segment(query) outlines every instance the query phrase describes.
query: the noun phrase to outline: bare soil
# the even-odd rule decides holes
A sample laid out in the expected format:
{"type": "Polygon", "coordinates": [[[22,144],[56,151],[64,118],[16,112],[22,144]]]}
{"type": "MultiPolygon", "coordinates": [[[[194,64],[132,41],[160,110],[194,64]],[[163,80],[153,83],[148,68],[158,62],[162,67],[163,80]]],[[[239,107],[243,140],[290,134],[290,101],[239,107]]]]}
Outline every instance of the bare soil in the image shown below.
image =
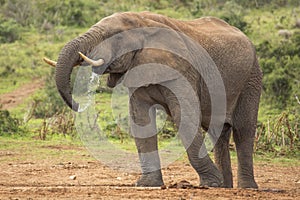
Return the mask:
{"type": "MultiPolygon", "coordinates": [[[[166,186],[165,188],[142,188],[134,187],[134,184],[140,174],[136,173],[131,174],[113,170],[103,165],[99,162],[90,157],[83,147],[75,146],[47,145],[41,147],[37,149],[31,145],[26,145],[20,149],[12,150],[0,150],[0,199],[275,199],[300,199],[300,166],[286,166],[279,163],[278,164],[263,162],[256,163],[255,168],[256,179],[260,187],[258,190],[250,189],[244,189],[202,188],[198,187],[198,177],[188,162],[183,160],[177,161],[163,170],[164,179],[166,186]],[[42,149],[44,153],[36,153],[42,149]],[[66,153],[71,151],[75,154],[66,153]]],[[[234,176],[234,182],[236,186],[236,164],[233,164],[234,176]]]]}
{"type": "Polygon", "coordinates": [[[39,79],[35,79],[28,83],[22,85],[22,86],[15,90],[11,92],[0,95],[0,105],[2,106],[1,109],[10,109],[15,107],[24,102],[24,100],[34,93],[36,90],[42,88],[44,85],[43,81],[39,79]]]}

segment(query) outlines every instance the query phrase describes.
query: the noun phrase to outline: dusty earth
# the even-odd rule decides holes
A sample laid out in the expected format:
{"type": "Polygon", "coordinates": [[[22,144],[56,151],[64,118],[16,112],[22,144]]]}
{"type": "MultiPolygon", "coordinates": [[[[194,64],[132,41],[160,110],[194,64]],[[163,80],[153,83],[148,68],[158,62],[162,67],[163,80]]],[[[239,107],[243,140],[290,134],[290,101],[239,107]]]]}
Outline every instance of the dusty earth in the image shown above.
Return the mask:
{"type": "Polygon", "coordinates": [[[0,105],[2,106],[1,109],[10,109],[15,107],[24,102],[25,99],[31,95],[38,89],[43,87],[44,86],[44,82],[42,80],[38,79],[35,79],[31,81],[31,82],[23,84],[22,86],[15,90],[11,92],[4,94],[0,95],[0,105]]]}
{"type": "MultiPolygon", "coordinates": [[[[183,159],[172,164],[167,168],[163,169],[164,180],[166,185],[166,189],[158,188],[139,188],[133,186],[140,173],[135,173],[131,174],[113,170],[103,165],[98,161],[93,159],[84,148],[79,146],[53,145],[44,145],[37,147],[31,144],[23,143],[20,147],[9,150],[0,150],[0,199],[292,199],[300,199],[300,166],[285,166],[281,164],[271,164],[261,161],[255,164],[256,179],[260,187],[258,190],[246,189],[198,188],[198,177],[186,159],[183,159]]],[[[234,182],[236,186],[236,164],[233,164],[234,176],[234,182]]],[[[0,140],[0,145],[4,145],[0,140]]]]}

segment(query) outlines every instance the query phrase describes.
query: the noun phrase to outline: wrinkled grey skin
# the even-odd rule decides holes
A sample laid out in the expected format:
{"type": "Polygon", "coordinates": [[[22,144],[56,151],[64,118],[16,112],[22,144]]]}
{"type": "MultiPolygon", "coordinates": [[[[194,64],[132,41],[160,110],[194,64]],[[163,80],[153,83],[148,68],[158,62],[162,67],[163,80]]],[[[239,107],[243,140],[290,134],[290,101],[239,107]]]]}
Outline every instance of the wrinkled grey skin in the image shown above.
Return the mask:
{"type": "MultiPolygon", "coordinates": [[[[214,18],[203,18],[190,21],[181,21],[148,12],[132,13],[117,13],[96,24],[84,34],[67,43],[60,53],[56,68],[56,82],[58,90],[65,102],[74,110],[78,111],[78,105],[72,98],[70,82],[70,76],[74,66],[84,63],[78,53],[79,51],[93,59],[103,58],[105,62],[109,63],[95,47],[107,38],[123,31],[141,27],[162,27],[181,32],[199,43],[209,54],[214,61],[223,79],[226,91],[226,117],[222,133],[214,148],[215,158],[215,165],[208,156],[199,159],[198,153],[203,140],[201,133],[195,137],[187,152],[190,163],[199,175],[201,184],[214,187],[233,187],[232,172],[229,151],[229,139],[232,131],[238,158],[238,187],[245,188],[257,188],[253,172],[253,146],[261,87],[262,74],[256,58],[254,47],[243,33],[221,20],[214,18]]],[[[170,53],[156,49],[142,49],[124,55],[109,65],[105,73],[110,73],[107,83],[109,87],[114,87],[122,75],[135,66],[148,63],[159,63],[170,66],[179,71],[187,72],[186,77],[193,87],[198,93],[201,105],[202,118],[201,125],[207,131],[210,118],[210,103],[208,91],[201,83],[201,78],[184,59],[178,58],[170,53]]],[[[178,126],[180,117],[179,105],[174,94],[158,83],[143,87],[135,91],[130,100],[130,113],[137,124],[144,125],[149,123],[149,108],[155,104],[161,104],[178,126]]],[[[161,169],[149,173],[144,172],[137,182],[137,186],[159,186],[163,185],[161,169]]],[[[139,153],[148,152],[153,152],[157,150],[157,137],[155,136],[146,139],[136,138],[136,145],[139,153]]],[[[122,48],[113,46],[108,49],[113,52],[115,48],[122,48]]],[[[155,162],[148,161],[154,165],[159,165],[159,161],[155,162]]],[[[157,154],[156,158],[160,160],[157,154]]]]}

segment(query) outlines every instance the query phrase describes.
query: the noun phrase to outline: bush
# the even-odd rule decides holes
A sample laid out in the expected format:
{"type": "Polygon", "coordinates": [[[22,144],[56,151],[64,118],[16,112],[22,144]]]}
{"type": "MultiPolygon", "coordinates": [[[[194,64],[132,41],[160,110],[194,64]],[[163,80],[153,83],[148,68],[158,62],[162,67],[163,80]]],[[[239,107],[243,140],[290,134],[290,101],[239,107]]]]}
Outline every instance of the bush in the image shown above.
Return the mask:
{"type": "Polygon", "coordinates": [[[69,111],[63,110],[61,113],[53,115],[52,117],[48,118],[44,117],[41,127],[38,132],[39,139],[44,140],[50,135],[59,134],[57,135],[62,134],[65,136],[67,135],[73,137],[71,138],[75,138],[77,135],[77,131],[76,133],[74,122],[75,124],[75,119],[73,114],[69,111]]]}
{"type": "Polygon", "coordinates": [[[7,0],[3,7],[2,14],[8,19],[12,19],[16,21],[19,24],[23,26],[27,26],[33,24],[34,21],[38,12],[36,12],[33,1],[23,0],[7,0]]]}
{"type": "Polygon", "coordinates": [[[0,110],[0,136],[6,135],[10,135],[24,133],[24,129],[21,126],[21,122],[20,120],[16,118],[11,116],[8,110],[0,110]]]}
{"type": "Polygon", "coordinates": [[[280,77],[276,77],[272,82],[270,86],[271,92],[274,97],[276,97],[276,100],[280,103],[280,107],[283,109],[287,106],[287,102],[291,95],[291,88],[288,77],[281,76],[280,77]]]}
{"type": "Polygon", "coordinates": [[[299,126],[300,125],[298,120],[300,116],[295,110],[290,110],[287,112],[283,112],[277,116],[273,116],[264,122],[257,123],[258,125],[254,149],[259,153],[273,153],[276,155],[287,155],[285,154],[293,155],[300,151],[300,136],[298,132],[299,126]]]}
{"type": "Polygon", "coordinates": [[[287,6],[300,6],[299,1],[291,0],[257,0],[253,1],[245,0],[239,0],[239,2],[241,5],[254,8],[254,7],[258,8],[264,6],[280,7],[287,6]]]}
{"type": "Polygon", "coordinates": [[[268,41],[262,41],[257,47],[257,51],[260,58],[260,65],[262,69],[264,74],[263,83],[263,88],[265,92],[265,100],[272,105],[272,108],[280,109],[283,110],[297,106],[295,102],[295,95],[299,95],[299,85],[300,67],[299,69],[300,61],[299,55],[300,53],[300,32],[295,32],[289,40],[284,40],[277,43],[271,43],[268,41]]]}
{"type": "Polygon", "coordinates": [[[10,43],[14,42],[22,37],[20,35],[21,33],[21,28],[19,24],[14,20],[13,19],[3,20],[4,19],[0,20],[0,43],[10,43]]]}
{"type": "Polygon", "coordinates": [[[45,22],[49,22],[51,24],[55,26],[90,26],[96,22],[105,15],[102,11],[97,1],[69,0],[59,1],[61,0],[47,0],[43,1],[33,0],[28,1],[26,0],[0,0],[0,14],[2,14],[5,19],[10,19],[14,21],[23,27],[36,28],[40,28],[45,22]]]}
{"type": "Polygon", "coordinates": [[[45,18],[52,23],[58,25],[58,24],[62,25],[71,26],[77,25],[75,26],[81,26],[86,25],[87,19],[86,17],[89,17],[84,14],[85,6],[85,4],[81,1],[71,0],[67,0],[69,1],[55,1],[49,2],[46,8],[45,9],[45,18]]]}
{"type": "Polygon", "coordinates": [[[229,1],[225,3],[223,8],[222,9],[220,18],[221,18],[227,22],[231,25],[236,27],[240,29],[241,31],[246,32],[247,24],[245,20],[244,22],[244,17],[246,13],[244,8],[235,2],[233,1],[229,1]]]}

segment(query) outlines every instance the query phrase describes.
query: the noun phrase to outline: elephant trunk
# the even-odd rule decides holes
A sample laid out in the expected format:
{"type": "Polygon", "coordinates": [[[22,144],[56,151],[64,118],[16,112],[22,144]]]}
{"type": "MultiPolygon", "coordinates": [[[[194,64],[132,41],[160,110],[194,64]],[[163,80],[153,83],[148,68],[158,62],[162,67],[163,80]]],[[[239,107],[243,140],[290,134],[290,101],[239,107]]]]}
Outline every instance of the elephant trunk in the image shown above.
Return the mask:
{"type": "MultiPolygon", "coordinates": [[[[78,65],[83,59],[81,54],[87,52],[99,44],[103,39],[103,33],[101,27],[94,27],[84,34],[66,44],[59,54],[58,60],[56,64],[56,75],[55,79],[57,88],[61,96],[68,106],[73,110],[77,112],[80,106],[72,97],[71,84],[71,80],[70,82],[72,71],[74,66],[78,65]]],[[[101,60],[102,64],[105,61],[101,60]]]]}
{"type": "Polygon", "coordinates": [[[57,88],[61,96],[65,102],[69,107],[75,111],[78,111],[79,107],[79,104],[73,100],[72,96],[71,85],[70,79],[73,67],[78,64],[79,59],[79,55],[78,53],[79,49],[78,47],[79,45],[77,41],[74,40],[65,45],[65,46],[60,53],[59,56],[56,67],[56,74],[55,79],[57,88]]]}
{"type": "MultiPolygon", "coordinates": [[[[66,44],[59,54],[58,60],[56,64],[56,75],[55,79],[57,88],[61,96],[68,106],[73,110],[77,112],[80,106],[72,97],[71,84],[71,80],[70,82],[72,71],[74,66],[78,65],[81,61],[85,60],[87,63],[94,62],[92,59],[86,60],[87,58],[82,54],[85,54],[98,45],[103,40],[104,30],[101,26],[95,26],[83,35],[78,37],[66,44]]],[[[94,64],[98,65],[102,65],[104,62],[104,60],[100,59],[94,64]]]]}

